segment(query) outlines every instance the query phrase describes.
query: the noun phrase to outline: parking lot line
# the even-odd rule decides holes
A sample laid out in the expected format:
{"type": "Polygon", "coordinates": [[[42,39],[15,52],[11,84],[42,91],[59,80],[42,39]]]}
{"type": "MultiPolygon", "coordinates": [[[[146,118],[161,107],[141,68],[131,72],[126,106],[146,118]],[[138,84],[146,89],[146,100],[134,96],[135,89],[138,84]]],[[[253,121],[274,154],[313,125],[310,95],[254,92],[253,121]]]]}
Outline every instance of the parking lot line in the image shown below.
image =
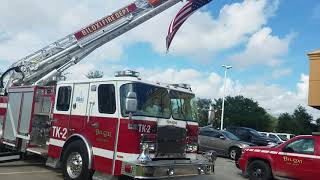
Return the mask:
{"type": "Polygon", "coordinates": [[[21,172],[12,172],[4,173],[0,173],[0,175],[12,175],[21,174],[25,174],[40,173],[49,173],[53,171],[43,170],[45,171],[35,171],[21,172]]]}

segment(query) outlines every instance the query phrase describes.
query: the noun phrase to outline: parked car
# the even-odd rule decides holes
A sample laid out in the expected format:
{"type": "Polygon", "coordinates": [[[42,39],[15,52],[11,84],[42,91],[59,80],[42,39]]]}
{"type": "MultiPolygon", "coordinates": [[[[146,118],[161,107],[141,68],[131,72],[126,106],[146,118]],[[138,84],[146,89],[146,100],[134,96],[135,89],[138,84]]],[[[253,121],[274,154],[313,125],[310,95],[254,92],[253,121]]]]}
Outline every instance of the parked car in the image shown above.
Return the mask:
{"type": "Polygon", "coordinates": [[[236,166],[241,169],[243,174],[249,176],[249,180],[269,180],[274,178],[281,179],[289,179],[310,180],[314,180],[319,179],[320,173],[319,169],[320,165],[320,159],[319,161],[320,153],[320,137],[319,133],[316,133],[312,135],[308,135],[298,136],[293,138],[278,146],[274,147],[249,147],[244,150],[240,159],[236,162],[236,166]]]}
{"type": "Polygon", "coordinates": [[[234,160],[241,152],[243,148],[247,147],[254,144],[241,141],[240,140],[240,139],[233,134],[227,131],[223,131],[217,130],[213,128],[207,127],[202,127],[204,128],[200,128],[199,139],[198,137],[199,145],[199,151],[213,150],[217,152],[218,155],[228,157],[234,160]]]}
{"type": "Polygon", "coordinates": [[[289,140],[293,138],[294,137],[296,136],[294,134],[282,133],[275,133],[283,140],[289,140]]]}
{"type": "Polygon", "coordinates": [[[285,137],[280,137],[277,133],[265,132],[259,132],[261,135],[269,138],[275,140],[273,141],[277,141],[279,144],[287,141],[288,139],[285,137]]]}
{"type": "Polygon", "coordinates": [[[274,140],[267,137],[262,136],[259,132],[251,128],[243,127],[230,127],[226,130],[236,135],[242,141],[255,144],[259,146],[274,146],[278,145],[278,142],[274,140]]]}

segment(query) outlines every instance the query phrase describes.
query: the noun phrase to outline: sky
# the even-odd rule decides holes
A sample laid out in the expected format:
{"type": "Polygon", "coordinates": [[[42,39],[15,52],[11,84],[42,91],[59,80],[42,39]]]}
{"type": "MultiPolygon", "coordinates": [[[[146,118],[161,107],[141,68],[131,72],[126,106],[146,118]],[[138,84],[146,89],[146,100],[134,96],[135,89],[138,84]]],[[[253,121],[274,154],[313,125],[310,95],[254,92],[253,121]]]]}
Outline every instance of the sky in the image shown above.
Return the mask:
{"type": "MultiPolygon", "coordinates": [[[[320,117],[320,112],[307,106],[309,74],[309,63],[307,53],[320,48],[320,0],[213,0],[210,4],[202,8],[188,19],[177,34],[171,46],[171,51],[167,54],[165,48],[165,39],[169,24],[172,19],[185,2],[180,3],[154,18],[103,46],[91,54],[80,63],[68,70],[68,79],[84,79],[87,72],[91,70],[99,70],[104,72],[104,77],[113,76],[114,72],[119,70],[128,69],[139,71],[144,79],[169,83],[186,83],[191,84],[193,90],[198,97],[215,99],[223,97],[223,87],[224,69],[220,66],[225,64],[234,66],[227,73],[226,94],[231,96],[240,95],[254,99],[270,113],[276,116],[285,112],[291,113],[299,105],[305,106],[315,119],[320,117]]],[[[40,0],[3,0],[0,9],[0,70],[4,71],[9,65],[35,51],[107,15],[118,9],[127,5],[132,1],[126,0],[119,1],[91,0],[48,0],[44,3],[40,0]]]]}

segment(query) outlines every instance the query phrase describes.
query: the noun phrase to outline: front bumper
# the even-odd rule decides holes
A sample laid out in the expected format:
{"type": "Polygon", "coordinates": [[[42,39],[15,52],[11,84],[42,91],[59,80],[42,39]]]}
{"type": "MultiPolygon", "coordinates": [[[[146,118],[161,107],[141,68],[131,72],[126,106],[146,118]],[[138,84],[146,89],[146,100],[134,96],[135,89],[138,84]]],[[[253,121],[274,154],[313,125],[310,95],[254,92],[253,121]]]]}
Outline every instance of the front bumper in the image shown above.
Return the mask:
{"type": "Polygon", "coordinates": [[[154,160],[146,163],[132,162],[123,162],[121,170],[122,175],[124,175],[138,179],[153,179],[168,178],[186,176],[208,175],[213,174],[214,170],[214,163],[216,159],[216,155],[215,154],[210,157],[203,155],[198,155],[197,160],[154,160]]]}

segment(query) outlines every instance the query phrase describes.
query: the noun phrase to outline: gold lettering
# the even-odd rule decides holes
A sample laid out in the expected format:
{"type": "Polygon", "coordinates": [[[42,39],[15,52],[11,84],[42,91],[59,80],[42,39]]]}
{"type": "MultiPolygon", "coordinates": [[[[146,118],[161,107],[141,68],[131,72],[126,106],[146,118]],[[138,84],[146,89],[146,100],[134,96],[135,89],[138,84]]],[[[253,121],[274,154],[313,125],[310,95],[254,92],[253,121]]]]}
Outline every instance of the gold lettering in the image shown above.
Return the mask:
{"type": "Polygon", "coordinates": [[[93,31],[96,31],[97,27],[94,25],[92,25],[91,28],[93,31]]]}
{"type": "Polygon", "coordinates": [[[87,34],[85,30],[83,30],[81,31],[83,36],[86,36],[87,34]]]}
{"type": "Polygon", "coordinates": [[[109,16],[108,18],[107,16],[108,22],[109,23],[111,23],[113,21],[111,16],[109,16]]]}
{"type": "Polygon", "coordinates": [[[118,13],[120,17],[124,16],[122,13],[122,11],[119,11],[118,13]]]}
{"type": "Polygon", "coordinates": [[[114,15],[111,15],[112,20],[115,21],[116,21],[116,17],[115,19],[114,15]]]}
{"type": "Polygon", "coordinates": [[[123,8],[122,12],[125,16],[129,11],[128,10],[128,8],[124,9],[123,8]]]}
{"type": "Polygon", "coordinates": [[[107,22],[106,24],[106,19],[103,19],[101,23],[104,25],[102,26],[106,26],[107,22]]]}
{"type": "Polygon", "coordinates": [[[94,25],[97,27],[98,30],[100,27],[100,23],[102,22],[98,22],[94,25]]]}

